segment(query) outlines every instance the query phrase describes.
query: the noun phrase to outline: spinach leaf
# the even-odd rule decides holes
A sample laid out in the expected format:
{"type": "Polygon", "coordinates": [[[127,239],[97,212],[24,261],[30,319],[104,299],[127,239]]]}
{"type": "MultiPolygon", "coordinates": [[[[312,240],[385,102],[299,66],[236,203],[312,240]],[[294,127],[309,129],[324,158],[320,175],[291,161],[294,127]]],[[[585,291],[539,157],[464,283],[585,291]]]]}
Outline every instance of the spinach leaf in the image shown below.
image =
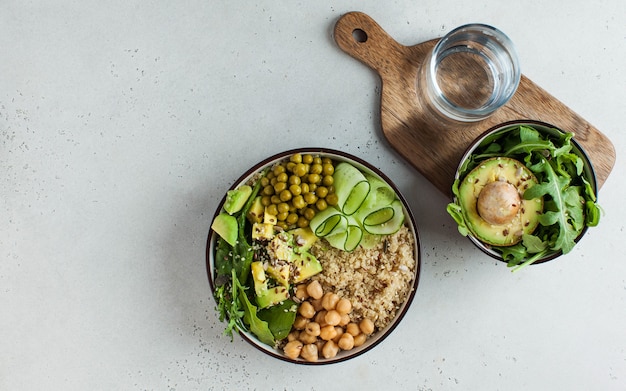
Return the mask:
{"type": "Polygon", "coordinates": [[[268,323],[260,319],[257,315],[257,307],[251,303],[246,294],[244,286],[240,284],[238,279],[233,274],[233,286],[237,287],[238,291],[238,298],[243,308],[243,319],[245,324],[249,325],[251,331],[259,340],[261,342],[274,347],[275,340],[273,335],[269,328],[268,323]]]}
{"type": "Polygon", "coordinates": [[[266,321],[275,339],[280,340],[286,338],[290,331],[296,317],[297,305],[293,300],[288,299],[282,303],[259,311],[257,316],[261,319],[266,321]]]}

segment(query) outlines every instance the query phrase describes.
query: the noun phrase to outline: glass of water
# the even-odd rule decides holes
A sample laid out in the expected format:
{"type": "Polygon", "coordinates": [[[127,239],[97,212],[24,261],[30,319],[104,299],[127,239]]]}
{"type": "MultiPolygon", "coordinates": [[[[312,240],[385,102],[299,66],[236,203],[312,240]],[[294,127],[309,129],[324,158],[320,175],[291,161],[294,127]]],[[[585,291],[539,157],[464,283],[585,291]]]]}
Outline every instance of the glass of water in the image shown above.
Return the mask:
{"type": "Polygon", "coordinates": [[[478,121],[488,117],[496,110],[506,104],[516,91],[521,77],[519,62],[513,43],[503,32],[491,26],[483,24],[468,24],[456,28],[442,38],[425,58],[419,70],[418,88],[424,100],[440,114],[457,121],[466,122],[478,121]]]}

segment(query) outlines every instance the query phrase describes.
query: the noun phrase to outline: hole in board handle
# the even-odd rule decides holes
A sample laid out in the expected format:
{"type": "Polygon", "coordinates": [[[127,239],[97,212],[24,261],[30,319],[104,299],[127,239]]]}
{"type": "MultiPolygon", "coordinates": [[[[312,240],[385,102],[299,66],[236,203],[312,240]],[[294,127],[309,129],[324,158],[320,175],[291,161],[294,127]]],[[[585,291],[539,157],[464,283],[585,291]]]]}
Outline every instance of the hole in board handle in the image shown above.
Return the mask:
{"type": "Polygon", "coordinates": [[[352,31],[352,35],[355,41],[361,43],[362,43],[366,42],[368,38],[367,33],[363,30],[359,28],[357,28],[352,31]]]}

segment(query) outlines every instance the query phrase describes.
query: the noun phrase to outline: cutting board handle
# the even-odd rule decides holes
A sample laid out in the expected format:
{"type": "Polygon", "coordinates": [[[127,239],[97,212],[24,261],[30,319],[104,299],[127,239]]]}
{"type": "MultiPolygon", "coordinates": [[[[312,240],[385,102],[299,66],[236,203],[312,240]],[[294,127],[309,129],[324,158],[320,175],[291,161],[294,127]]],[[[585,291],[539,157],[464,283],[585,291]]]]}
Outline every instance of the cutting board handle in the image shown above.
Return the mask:
{"type": "Polygon", "coordinates": [[[370,16],[360,12],[351,12],[342,16],[335,24],[334,35],[335,40],[339,47],[348,54],[364,63],[382,75],[389,66],[389,64],[396,61],[389,61],[405,58],[404,53],[404,47],[396,41],[382,29],[380,25],[373,20],[370,16]]]}

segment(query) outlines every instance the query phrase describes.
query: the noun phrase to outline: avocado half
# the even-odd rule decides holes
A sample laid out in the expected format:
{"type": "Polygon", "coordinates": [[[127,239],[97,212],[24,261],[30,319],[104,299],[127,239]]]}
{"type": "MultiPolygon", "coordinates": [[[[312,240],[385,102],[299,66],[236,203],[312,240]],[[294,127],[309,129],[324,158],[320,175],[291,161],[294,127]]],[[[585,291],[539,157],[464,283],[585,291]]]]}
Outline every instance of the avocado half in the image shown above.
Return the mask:
{"type": "Polygon", "coordinates": [[[532,233],[539,223],[539,216],[543,211],[543,198],[524,200],[523,195],[526,190],[538,183],[536,178],[524,164],[514,159],[503,157],[495,157],[483,161],[465,176],[459,186],[458,201],[468,228],[477,239],[487,244],[495,246],[510,246],[520,242],[523,235],[532,233]]]}

